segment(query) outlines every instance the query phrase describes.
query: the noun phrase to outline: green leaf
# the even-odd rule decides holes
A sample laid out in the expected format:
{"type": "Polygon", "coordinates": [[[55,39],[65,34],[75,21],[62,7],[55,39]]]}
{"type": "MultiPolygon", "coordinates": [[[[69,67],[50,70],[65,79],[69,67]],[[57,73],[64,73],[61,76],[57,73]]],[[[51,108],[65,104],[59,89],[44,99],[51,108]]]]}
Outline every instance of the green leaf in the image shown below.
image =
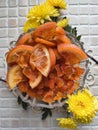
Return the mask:
{"type": "Polygon", "coordinates": [[[51,109],[47,108],[43,108],[42,111],[43,112],[42,116],[42,120],[45,120],[49,115],[51,117],[52,116],[52,112],[51,109]]]}
{"type": "Polygon", "coordinates": [[[81,35],[78,35],[77,38],[78,41],[80,41],[81,37],[81,35]]]}
{"type": "Polygon", "coordinates": [[[22,102],[22,100],[19,95],[17,100],[18,104],[21,104],[22,102]]]}
{"type": "Polygon", "coordinates": [[[72,34],[76,36],[77,36],[77,30],[75,26],[72,30],[72,34]]]}
{"type": "Polygon", "coordinates": [[[28,103],[23,102],[20,96],[19,95],[17,101],[19,105],[22,105],[22,108],[25,110],[27,110],[28,106],[28,103]]]}
{"type": "Polygon", "coordinates": [[[42,115],[42,120],[45,120],[48,116],[48,112],[44,112],[42,115]]]}
{"type": "Polygon", "coordinates": [[[26,92],[22,92],[22,94],[25,98],[26,94],[27,96],[26,92]]]}
{"type": "Polygon", "coordinates": [[[68,24],[65,28],[65,29],[67,32],[71,32],[72,31],[72,27],[69,25],[68,24]]]}
{"type": "Polygon", "coordinates": [[[28,106],[28,103],[26,103],[22,101],[22,106],[24,110],[27,110],[28,106]]]}

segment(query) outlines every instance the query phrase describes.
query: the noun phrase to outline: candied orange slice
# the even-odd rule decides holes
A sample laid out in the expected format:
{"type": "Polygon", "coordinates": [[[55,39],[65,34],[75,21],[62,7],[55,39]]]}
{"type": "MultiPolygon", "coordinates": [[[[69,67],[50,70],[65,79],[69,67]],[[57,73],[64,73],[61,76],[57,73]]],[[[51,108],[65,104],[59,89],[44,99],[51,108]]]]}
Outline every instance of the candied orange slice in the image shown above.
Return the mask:
{"type": "Polygon", "coordinates": [[[31,40],[31,34],[29,33],[25,33],[24,35],[20,37],[16,44],[17,45],[24,45],[30,43],[28,42],[30,38],[31,40]]]}
{"type": "Polygon", "coordinates": [[[62,35],[66,35],[66,34],[65,30],[61,27],[57,26],[59,27],[56,27],[56,35],[60,35],[58,36],[62,35]]]}
{"type": "Polygon", "coordinates": [[[54,50],[51,48],[48,49],[49,51],[51,63],[51,72],[54,68],[56,63],[56,56],[54,50]]]}
{"type": "Polygon", "coordinates": [[[57,61],[59,59],[61,59],[61,56],[58,51],[57,48],[53,48],[57,61]]]}
{"type": "Polygon", "coordinates": [[[54,98],[55,101],[61,100],[63,98],[63,94],[61,92],[57,92],[56,96],[54,98]]]}
{"type": "Polygon", "coordinates": [[[55,41],[58,43],[71,44],[72,44],[71,40],[65,35],[58,35],[55,37],[55,41]]]}
{"type": "Polygon", "coordinates": [[[39,38],[36,38],[35,41],[37,43],[41,43],[46,45],[50,47],[52,47],[56,46],[56,44],[52,42],[39,38]]]}
{"type": "Polygon", "coordinates": [[[85,70],[83,69],[85,68],[79,68],[81,67],[77,66],[75,67],[74,68],[74,73],[72,75],[73,80],[79,80],[81,75],[83,74],[85,70]]]}
{"type": "Polygon", "coordinates": [[[32,34],[33,38],[36,39],[34,38],[39,37],[43,39],[48,40],[48,41],[52,39],[55,33],[56,26],[57,26],[55,22],[48,22],[44,24],[39,26],[32,34]]]}
{"type": "Polygon", "coordinates": [[[73,86],[72,86],[67,90],[67,94],[71,94],[79,88],[79,85],[76,81],[73,86]]]}
{"type": "Polygon", "coordinates": [[[46,92],[43,98],[43,101],[49,103],[55,102],[54,101],[53,91],[50,90],[49,92],[46,92]]]}
{"type": "Polygon", "coordinates": [[[34,89],[30,88],[29,88],[27,92],[27,93],[30,98],[35,98],[36,96],[36,92],[32,90],[34,89]]]}
{"type": "Polygon", "coordinates": [[[30,53],[26,52],[25,52],[19,56],[17,60],[18,65],[22,68],[30,66],[29,65],[30,53]]]}
{"type": "Polygon", "coordinates": [[[50,71],[51,64],[50,55],[48,50],[45,46],[41,44],[37,44],[34,48],[34,50],[31,56],[30,57],[30,62],[31,66],[34,65],[41,73],[43,75],[46,77],[47,77],[50,71]]]}
{"type": "Polygon", "coordinates": [[[7,76],[6,80],[7,79],[8,86],[11,90],[15,88],[18,84],[19,83],[23,81],[26,81],[27,80],[25,76],[23,75],[21,67],[19,65],[16,65],[12,66],[8,71],[7,76]]]}
{"type": "Polygon", "coordinates": [[[32,89],[38,86],[38,85],[41,81],[42,79],[42,75],[41,74],[37,69],[33,70],[29,67],[23,69],[23,73],[29,80],[29,84],[32,89]]]}
{"type": "Polygon", "coordinates": [[[33,47],[26,45],[20,45],[18,46],[17,46],[10,50],[7,55],[6,59],[7,63],[14,63],[15,62],[16,64],[18,57],[20,57],[20,55],[21,55],[25,52],[32,53],[33,49],[33,47]]]}
{"type": "Polygon", "coordinates": [[[23,81],[25,82],[20,82],[18,85],[18,90],[19,88],[20,92],[27,92],[28,90],[29,88],[30,90],[30,87],[28,83],[28,81],[23,81]]]}
{"type": "Polygon", "coordinates": [[[62,43],[57,45],[57,49],[58,49],[58,51],[62,56],[65,57],[66,60],[66,57],[69,55],[68,60],[70,61],[72,59],[75,57],[75,59],[74,60],[78,59],[77,60],[83,61],[82,60],[86,60],[88,58],[85,52],[83,52],[83,50],[77,46],[73,44],[64,44],[62,43]],[[73,57],[72,56],[73,56],[73,57]],[[72,57],[72,58],[71,58],[72,57]]]}
{"type": "Polygon", "coordinates": [[[55,85],[55,83],[54,79],[49,79],[48,84],[49,84],[49,88],[52,89],[54,89],[55,85]]]}

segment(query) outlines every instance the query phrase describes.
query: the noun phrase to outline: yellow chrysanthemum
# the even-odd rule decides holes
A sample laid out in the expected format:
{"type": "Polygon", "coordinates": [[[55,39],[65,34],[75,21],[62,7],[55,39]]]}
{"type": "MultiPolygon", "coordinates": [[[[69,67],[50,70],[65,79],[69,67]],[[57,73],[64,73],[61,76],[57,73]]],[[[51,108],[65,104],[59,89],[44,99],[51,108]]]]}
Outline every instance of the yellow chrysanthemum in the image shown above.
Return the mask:
{"type": "Polygon", "coordinates": [[[77,128],[77,123],[74,119],[70,118],[57,118],[58,122],[59,121],[58,125],[62,128],[69,128],[73,129],[77,128]]]}
{"type": "Polygon", "coordinates": [[[39,23],[34,21],[30,19],[31,20],[26,21],[26,22],[23,29],[25,33],[26,32],[30,29],[35,28],[36,28],[41,24],[39,23]]]}
{"type": "Polygon", "coordinates": [[[54,8],[54,7],[49,4],[45,2],[46,3],[39,4],[41,5],[34,6],[34,7],[30,9],[29,13],[27,14],[27,18],[34,20],[34,21],[39,23],[39,21],[42,25],[45,21],[51,21],[51,17],[55,17],[59,16],[59,14],[58,10],[54,8]]]}
{"type": "Polygon", "coordinates": [[[98,99],[97,101],[96,97],[93,96],[88,89],[84,89],[83,91],[78,91],[77,95],[75,94],[69,95],[68,98],[68,102],[67,100],[68,106],[69,113],[70,112],[72,112],[74,117],[80,122],[83,123],[90,123],[95,115],[96,115],[96,111],[98,110],[98,99]]]}
{"type": "Polygon", "coordinates": [[[63,28],[67,26],[69,21],[69,19],[67,18],[62,20],[61,20],[57,22],[57,26],[59,26],[63,28]]]}
{"type": "Polygon", "coordinates": [[[66,2],[64,1],[66,0],[46,0],[46,2],[48,2],[53,6],[61,9],[65,9],[67,6],[66,2]]]}

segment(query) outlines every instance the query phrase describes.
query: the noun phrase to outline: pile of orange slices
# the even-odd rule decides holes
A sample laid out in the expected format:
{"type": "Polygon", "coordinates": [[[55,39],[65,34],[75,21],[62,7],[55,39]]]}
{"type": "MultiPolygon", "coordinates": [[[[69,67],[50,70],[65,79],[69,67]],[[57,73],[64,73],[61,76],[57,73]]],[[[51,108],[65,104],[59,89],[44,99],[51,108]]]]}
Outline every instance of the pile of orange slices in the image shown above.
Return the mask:
{"type": "Polygon", "coordinates": [[[66,98],[68,94],[72,94],[79,86],[79,80],[81,76],[84,72],[84,69],[79,66],[81,62],[82,61],[87,59],[88,58],[86,54],[85,54],[83,50],[74,44],[72,42],[66,35],[66,31],[62,28],[57,26],[58,25],[54,22],[48,22],[44,24],[39,26],[36,30],[29,32],[25,33],[17,42],[14,48],[11,49],[7,54],[6,61],[8,65],[8,68],[7,77],[6,77],[9,89],[12,90],[16,87],[22,92],[24,92],[28,94],[31,99],[35,98],[40,101],[43,101],[47,103],[52,103],[59,100],[66,98]]]}

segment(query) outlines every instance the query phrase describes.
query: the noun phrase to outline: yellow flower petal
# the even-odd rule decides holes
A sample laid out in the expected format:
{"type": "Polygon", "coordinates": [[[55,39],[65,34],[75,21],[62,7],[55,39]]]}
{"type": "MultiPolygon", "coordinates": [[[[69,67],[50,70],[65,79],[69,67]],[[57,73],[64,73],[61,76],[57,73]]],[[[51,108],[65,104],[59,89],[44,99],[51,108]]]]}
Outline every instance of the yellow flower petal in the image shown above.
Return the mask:
{"type": "Polygon", "coordinates": [[[73,94],[69,96],[68,97],[68,101],[66,102],[68,105],[68,110],[73,113],[73,115],[79,122],[84,123],[90,123],[95,115],[96,115],[96,113],[98,109],[98,100],[91,94],[89,90],[85,89],[82,91],[78,91],[78,92],[77,94],[73,94]],[[96,104],[97,102],[97,106],[96,104]]]}
{"type": "Polygon", "coordinates": [[[72,118],[57,118],[58,122],[59,121],[58,125],[62,128],[70,128],[74,129],[77,128],[77,122],[72,118]]]}
{"type": "Polygon", "coordinates": [[[61,20],[57,22],[57,26],[59,26],[63,28],[67,26],[69,21],[69,19],[67,18],[62,20],[61,20]]]}
{"type": "Polygon", "coordinates": [[[32,28],[36,28],[41,24],[32,20],[29,20],[25,23],[24,28],[24,32],[26,32],[30,29],[32,28]]]}
{"type": "Polygon", "coordinates": [[[49,21],[51,21],[51,17],[55,17],[59,16],[59,14],[58,10],[54,8],[54,7],[49,4],[45,2],[46,3],[43,3],[39,5],[32,7],[27,15],[27,18],[34,20],[43,24],[44,22],[48,20],[49,21]]]}
{"type": "Polygon", "coordinates": [[[65,9],[67,5],[65,1],[66,0],[47,0],[45,1],[49,3],[53,6],[61,9],[65,9]]]}

